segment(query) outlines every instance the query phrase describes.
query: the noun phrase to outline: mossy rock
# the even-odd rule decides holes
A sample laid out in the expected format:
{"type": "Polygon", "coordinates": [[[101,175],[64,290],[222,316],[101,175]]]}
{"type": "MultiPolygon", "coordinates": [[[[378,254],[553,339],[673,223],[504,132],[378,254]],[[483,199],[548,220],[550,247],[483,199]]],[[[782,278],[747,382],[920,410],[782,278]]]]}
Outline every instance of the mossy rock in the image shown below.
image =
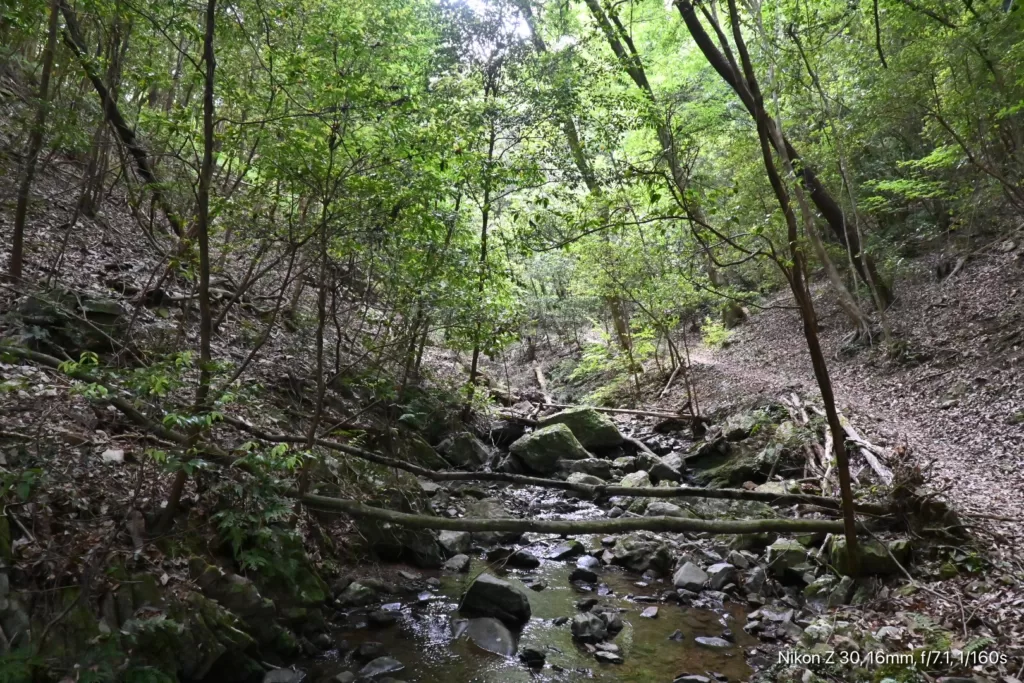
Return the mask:
{"type": "Polygon", "coordinates": [[[551,474],[557,471],[559,460],[577,460],[586,459],[591,456],[582,446],[568,426],[558,423],[537,430],[519,439],[510,446],[510,452],[515,455],[531,470],[540,474],[551,474]]]}
{"type": "Polygon", "coordinates": [[[614,422],[604,414],[592,408],[580,407],[561,411],[553,415],[542,418],[539,422],[541,428],[556,424],[565,424],[569,429],[583,447],[596,449],[611,448],[622,444],[624,439],[614,422]]]}
{"type": "MultiPolygon", "coordinates": [[[[911,551],[910,542],[904,538],[886,542],[873,539],[859,539],[858,545],[859,553],[859,571],[861,575],[890,575],[900,573],[899,565],[906,567],[910,559],[911,551]]],[[[840,574],[851,574],[851,569],[848,557],[846,539],[842,536],[834,536],[829,547],[829,561],[840,574]]]]}

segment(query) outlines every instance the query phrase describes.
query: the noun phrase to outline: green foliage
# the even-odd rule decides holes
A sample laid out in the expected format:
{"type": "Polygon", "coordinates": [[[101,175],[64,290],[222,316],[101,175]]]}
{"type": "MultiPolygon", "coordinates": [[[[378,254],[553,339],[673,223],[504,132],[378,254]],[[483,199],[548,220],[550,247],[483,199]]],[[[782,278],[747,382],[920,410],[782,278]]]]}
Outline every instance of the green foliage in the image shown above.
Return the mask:
{"type": "Polygon", "coordinates": [[[704,319],[701,329],[703,343],[710,348],[723,348],[729,340],[732,334],[730,330],[726,329],[723,323],[719,320],[709,316],[704,319]]]}

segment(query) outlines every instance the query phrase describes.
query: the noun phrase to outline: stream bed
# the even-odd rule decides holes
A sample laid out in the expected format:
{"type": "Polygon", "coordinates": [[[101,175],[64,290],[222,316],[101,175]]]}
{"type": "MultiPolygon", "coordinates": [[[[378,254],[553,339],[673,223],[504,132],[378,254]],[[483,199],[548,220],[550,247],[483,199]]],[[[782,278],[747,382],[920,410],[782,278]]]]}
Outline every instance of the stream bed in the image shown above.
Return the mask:
{"type": "MultiPolygon", "coordinates": [[[[406,668],[394,674],[401,681],[428,683],[595,680],[599,681],[670,682],[684,672],[733,681],[746,680],[751,671],[744,659],[743,648],[757,642],[742,630],[746,613],[742,605],[726,602],[703,608],[654,601],[656,597],[672,587],[670,579],[645,580],[614,567],[599,569],[599,584],[591,592],[568,581],[576,563],[542,559],[539,568],[528,570],[506,569],[477,559],[468,574],[435,573],[441,581],[440,588],[406,602],[385,606],[400,613],[396,624],[382,628],[368,627],[356,617],[351,628],[340,629],[336,634],[354,648],[365,642],[381,643],[380,652],[403,663],[406,668]],[[507,657],[486,651],[466,637],[454,637],[459,599],[474,578],[484,570],[517,585],[540,579],[548,585],[542,591],[527,590],[533,616],[519,635],[518,649],[535,648],[546,653],[545,668],[532,671],[515,656],[507,657]],[[596,596],[602,603],[620,609],[624,627],[612,641],[625,661],[620,664],[600,662],[573,638],[568,624],[555,625],[554,619],[576,615],[578,600],[596,596]],[[729,648],[710,648],[696,643],[694,637],[720,637],[727,628],[736,642],[729,648]],[[658,608],[655,618],[641,616],[642,611],[653,605],[658,608]],[[679,641],[668,638],[677,630],[683,634],[679,641]]],[[[579,537],[590,548],[600,545],[597,538],[579,537]]],[[[536,542],[529,548],[543,558],[543,542],[536,542]]]]}

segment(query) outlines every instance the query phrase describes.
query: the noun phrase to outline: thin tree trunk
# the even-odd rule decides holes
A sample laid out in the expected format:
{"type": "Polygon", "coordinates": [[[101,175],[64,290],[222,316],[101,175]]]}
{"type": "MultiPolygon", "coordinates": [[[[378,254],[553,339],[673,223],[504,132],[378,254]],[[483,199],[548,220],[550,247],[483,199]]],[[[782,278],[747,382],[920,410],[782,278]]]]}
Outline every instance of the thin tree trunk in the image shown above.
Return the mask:
{"type": "Polygon", "coordinates": [[[844,517],[844,525],[849,563],[853,574],[857,572],[858,556],[857,533],[848,457],[845,447],[845,433],[837,411],[830,377],[817,333],[817,320],[809,290],[806,285],[806,260],[799,244],[799,234],[797,222],[784,182],[777,170],[772,155],[772,121],[766,110],[741,30],[736,0],[728,0],[731,24],[735,43],[740,56],[745,78],[741,85],[755,117],[765,170],[786,221],[790,254],[792,265],[787,267],[779,263],[787,278],[801,314],[804,333],[814,372],[821,394],[828,424],[833,437],[844,517]]]}
{"type": "MultiPolygon", "coordinates": [[[[206,20],[203,51],[203,62],[205,66],[203,104],[203,152],[197,189],[197,214],[196,227],[199,255],[199,274],[198,293],[200,313],[200,374],[195,400],[194,411],[198,414],[208,412],[212,364],[211,340],[212,332],[212,318],[209,295],[210,271],[209,245],[210,193],[214,165],[213,152],[215,144],[214,119],[214,107],[215,63],[214,44],[216,9],[216,0],[208,0],[206,11],[206,20]]],[[[184,467],[178,471],[167,500],[163,515],[158,523],[158,530],[162,532],[170,528],[177,511],[188,476],[187,471],[184,467]]],[[[190,433],[190,450],[200,438],[202,427],[198,424],[190,433]]]]}
{"type": "Polygon", "coordinates": [[[47,37],[42,57],[42,68],[36,113],[31,130],[20,183],[18,188],[11,253],[8,270],[8,277],[11,282],[20,282],[23,270],[24,236],[28,205],[38,157],[43,145],[45,124],[49,107],[49,84],[53,68],[59,12],[59,0],[51,0],[47,37]]]}

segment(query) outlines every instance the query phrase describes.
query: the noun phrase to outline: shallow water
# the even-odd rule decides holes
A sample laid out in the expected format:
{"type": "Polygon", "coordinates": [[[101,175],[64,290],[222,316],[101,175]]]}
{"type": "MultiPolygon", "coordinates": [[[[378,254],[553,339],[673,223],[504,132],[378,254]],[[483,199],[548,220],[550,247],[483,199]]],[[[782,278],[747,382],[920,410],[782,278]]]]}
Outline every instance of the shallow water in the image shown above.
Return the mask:
{"type": "MultiPolygon", "coordinates": [[[[576,563],[544,560],[539,568],[532,570],[503,570],[476,558],[468,575],[440,575],[443,587],[421,603],[402,604],[399,624],[381,629],[358,629],[341,633],[353,646],[365,641],[383,642],[385,653],[400,660],[407,668],[396,676],[411,683],[435,683],[593,680],[598,681],[668,682],[681,673],[709,675],[711,671],[723,674],[731,681],[746,680],[751,671],[744,660],[742,648],[756,642],[741,629],[745,622],[743,607],[729,602],[712,610],[657,603],[636,602],[628,596],[658,595],[672,586],[669,581],[653,581],[647,587],[636,585],[640,578],[615,568],[597,569],[600,581],[612,594],[601,596],[574,588],[567,580],[576,563]],[[484,651],[465,638],[453,639],[451,624],[461,595],[476,575],[486,570],[521,586],[523,580],[542,578],[549,586],[538,592],[527,589],[533,616],[520,635],[519,647],[534,647],[546,652],[548,664],[540,672],[531,672],[516,658],[506,658],[484,651]],[[573,641],[569,625],[554,626],[551,621],[558,616],[573,617],[579,598],[599,597],[603,603],[626,609],[621,615],[626,627],[611,641],[620,647],[624,664],[602,663],[573,641]],[[719,636],[726,627],[734,633],[737,644],[727,649],[713,650],[694,643],[694,636],[719,636]],[[656,603],[659,609],[656,619],[640,617],[642,609],[656,603]],[[682,643],[667,639],[677,628],[685,635],[682,643]]],[[[538,542],[529,548],[540,558],[546,553],[546,542],[538,542]]],[[[598,539],[580,537],[587,547],[597,547],[598,539]]]]}

